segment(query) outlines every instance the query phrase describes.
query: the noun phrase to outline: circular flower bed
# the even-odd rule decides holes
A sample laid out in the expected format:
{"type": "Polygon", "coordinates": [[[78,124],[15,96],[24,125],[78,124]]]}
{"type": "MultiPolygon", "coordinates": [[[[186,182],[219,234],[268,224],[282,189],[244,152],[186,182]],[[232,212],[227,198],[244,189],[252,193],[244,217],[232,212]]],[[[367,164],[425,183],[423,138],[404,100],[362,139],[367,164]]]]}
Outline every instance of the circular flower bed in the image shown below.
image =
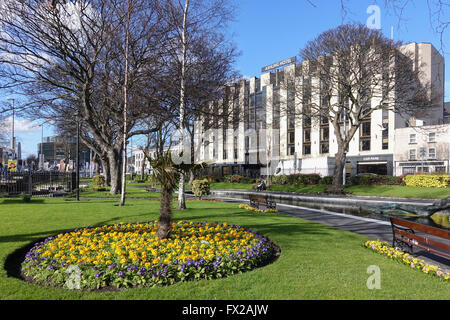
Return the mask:
{"type": "Polygon", "coordinates": [[[192,222],[181,221],[172,224],[171,236],[167,239],[159,239],[156,235],[158,220],[141,223],[123,223],[98,227],[88,227],[48,238],[37,244],[28,252],[22,265],[22,274],[28,281],[59,287],[87,289],[98,289],[108,287],[125,287],[167,285],[182,281],[219,278],[253,269],[270,261],[277,253],[276,247],[266,238],[251,230],[237,225],[230,225],[226,223],[192,222]]]}

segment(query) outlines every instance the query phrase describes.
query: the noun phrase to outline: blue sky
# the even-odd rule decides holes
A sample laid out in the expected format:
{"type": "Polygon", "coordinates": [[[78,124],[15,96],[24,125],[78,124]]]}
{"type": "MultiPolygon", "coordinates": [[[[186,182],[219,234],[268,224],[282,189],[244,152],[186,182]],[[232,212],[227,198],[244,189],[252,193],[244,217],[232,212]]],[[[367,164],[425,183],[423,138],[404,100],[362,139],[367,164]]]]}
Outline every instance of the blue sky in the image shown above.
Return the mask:
{"type": "MultiPolygon", "coordinates": [[[[339,0],[310,0],[315,6],[311,5],[307,0],[235,0],[238,6],[234,22],[230,26],[229,30],[237,47],[243,54],[236,61],[235,67],[243,75],[248,77],[260,75],[262,67],[299,54],[300,49],[322,32],[335,27],[342,23],[343,15],[339,0]]],[[[428,42],[433,44],[438,50],[442,49],[439,35],[434,32],[430,20],[427,1],[417,0],[410,2],[403,12],[401,22],[392,10],[384,8],[384,0],[345,0],[347,10],[344,22],[357,22],[366,23],[372,12],[367,14],[367,10],[370,5],[378,5],[380,9],[380,25],[383,33],[390,38],[392,26],[394,31],[394,39],[406,42],[428,42]]],[[[16,128],[16,135],[21,143],[24,156],[35,154],[41,138],[41,128],[23,121],[23,130],[16,128]]],[[[446,62],[446,100],[450,102],[450,62],[446,62]]],[[[450,29],[443,40],[447,54],[443,54],[446,61],[450,61],[450,29]]],[[[44,137],[53,134],[50,126],[44,126],[44,137]]]]}

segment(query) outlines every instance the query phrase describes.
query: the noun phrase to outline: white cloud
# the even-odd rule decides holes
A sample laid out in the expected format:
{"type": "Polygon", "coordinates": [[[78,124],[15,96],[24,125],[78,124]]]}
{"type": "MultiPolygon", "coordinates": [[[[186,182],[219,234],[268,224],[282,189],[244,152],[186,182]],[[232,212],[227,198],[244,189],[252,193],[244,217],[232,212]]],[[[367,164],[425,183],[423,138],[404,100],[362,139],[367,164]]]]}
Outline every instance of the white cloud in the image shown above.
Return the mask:
{"type": "MultiPolygon", "coordinates": [[[[40,128],[40,124],[26,119],[19,119],[15,118],[14,123],[14,128],[15,136],[17,136],[17,134],[31,134],[39,132],[40,128]]],[[[1,131],[8,134],[11,134],[12,117],[9,117],[2,122],[0,126],[2,128],[1,131]]]]}

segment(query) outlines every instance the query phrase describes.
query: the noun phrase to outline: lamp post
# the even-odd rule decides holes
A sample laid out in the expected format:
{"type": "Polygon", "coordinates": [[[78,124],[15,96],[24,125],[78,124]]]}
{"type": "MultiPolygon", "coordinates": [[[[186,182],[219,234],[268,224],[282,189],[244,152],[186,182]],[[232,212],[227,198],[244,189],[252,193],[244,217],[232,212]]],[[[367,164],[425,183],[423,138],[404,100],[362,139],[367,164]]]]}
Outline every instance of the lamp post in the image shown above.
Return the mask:
{"type": "Polygon", "coordinates": [[[10,145],[14,158],[15,148],[15,144],[14,129],[14,125],[15,107],[15,99],[10,97],[8,97],[7,100],[10,101],[12,100],[12,130],[11,145],[10,145]]]}
{"type": "Polygon", "coordinates": [[[76,117],[77,132],[76,147],[76,200],[79,201],[79,160],[80,162],[79,151],[79,114],[77,110],[76,117]]]}

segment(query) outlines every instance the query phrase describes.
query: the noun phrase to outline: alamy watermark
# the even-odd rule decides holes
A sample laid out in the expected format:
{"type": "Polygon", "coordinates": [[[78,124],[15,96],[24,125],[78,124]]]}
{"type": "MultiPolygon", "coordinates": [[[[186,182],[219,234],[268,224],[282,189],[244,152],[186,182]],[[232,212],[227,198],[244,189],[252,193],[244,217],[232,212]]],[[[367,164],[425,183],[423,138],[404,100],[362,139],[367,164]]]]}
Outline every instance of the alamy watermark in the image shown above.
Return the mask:
{"type": "Polygon", "coordinates": [[[366,285],[369,290],[377,289],[381,289],[381,271],[379,267],[379,266],[374,265],[370,265],[367,269],[367,274],[371,274],[370,275],[367,280],[366,285]]]}
{"type": "Polygon", "coordinates": [[[367,8],[366,13],[370,15],[367,19],[366,24],[367,27],[371,29],[381,29],[381,11],[379,6],[377,5],[371,5],[367,8]]]}
{"type": "Polygon", "coordinates": [[[68,289],[75,290],[79,290],[81,287],[81,272],[80,268],[76,265],[70,265],[65,273],[70,274],[70,275],[66,282],[66,285],[68,289]]]}

